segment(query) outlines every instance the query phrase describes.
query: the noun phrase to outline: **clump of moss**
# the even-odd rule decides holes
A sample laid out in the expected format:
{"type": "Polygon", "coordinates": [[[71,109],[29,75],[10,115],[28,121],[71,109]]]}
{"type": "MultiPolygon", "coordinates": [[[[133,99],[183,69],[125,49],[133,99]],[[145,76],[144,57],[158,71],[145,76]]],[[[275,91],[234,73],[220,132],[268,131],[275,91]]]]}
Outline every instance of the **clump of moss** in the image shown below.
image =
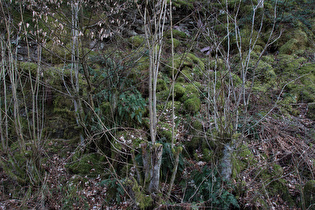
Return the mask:
{"type": "Polygon", "coordinates": [[[283,45],[279,48],[279,53],[282,54],[292,54],[299,49],[298,44],[298,40],[293,38],[288,41],[283,45]]]}
{"type": "Polygon", "coordinates": [[[145,41],[144,37],[137,35],[138,36],[133,36],[129,38],[129,42],[131,43],[132,47],[138,48],[139,47],[145,43],[145,41]]]}
{"type": "Polygon", "coordinates": [[[232,177],[236,178],[240,172],[247,168],[250,165],[252,165],[256,163],[253,153],[250,150],[247,145],[242,145],[233,153],[232,164],[233,165],[232,172],[232,177]]]}
{"type": "MultiPolygon", "coordinates": [[[[205,66],[202,60],[198,58],[198,57],[191,53],[187,53],[189,54],[181,55],[175,55],[174,60],[175,76],[178,72],[178,69],[181,69],[181,73],[183,73],[178,76],[185,78],[186,76],[189,81],[195,77],[200,77],[202,74],[204,70],[205,66]]],[[[167,64],[164,69],[166,74],[170,77],[172,76],[172,59],[169,59],[168,63],[167,64]]]]}
{"type": "Polygon", "coordinates": [[[167,90],[167,85],[165,81],[166,80],[160,79],[158,79],[157,82],[157,92],[158,92],[162,91],[167,90]]]}
{"type": "Polygon", "coordinates": [[[291,55],[282,54],[278,56],[278,61],[276,71],[277,74],[281,73],[285,74],[289,74],[294,72],[300,68],[305,61],[306,63],[306,59],[301,57],[299,58],[295,56],[291,55]]]}
{"type": "Polygon", "coordinates": [[[18,70],[27,72],[27,74],[30,70],[31,75],[34,76],[37,74],[38,66],[36,63],[28,62],[19,62],[18,66],[18,70]]]}
{"type": "MultiPolygon", "coordinates": [[[[179,47],[181,43],[178,39],[174,38],[173,39],[174,48],[175,48],[179,47]]],[[[167,43],[170,47],[172,45],[172,41],[170,38],[168,41],[167,39],[167,43]]]]}
{"type": "Polygon", "coordinates": [[[167,142],[171,142],[172,138],[172,129],[170,124],[163,122],[158,122],[158,130],[157,134],[160,139],[163,139],[167,142]]]}
{"type": "MultiPolygon", "coordinates": [[[[178,30],[174,29],[173,32],[173,38],[178,39],[178,40],[187,38],[187,34],[185,32],[178,30]]],[[[171,31],[167,31],[169,32],[165,32],[167,33],[165,34],[167,38],[171,38],[171,31]]]]}
{"type": "Polygon", "coordinates": [[[194,96],[184,101],[184,103],[185,111],[191,113],[191,114],[195,114],[200,111],[200,108],[201,102],[199,98],[199,97],[194,96]]]}
{"type": "Polygon", "coordinates": [[[175,100],[178,100],[185,94],[186,90],[183,86],[183,85],[179,83],[175,83],[174,88],[174,94],[175,100]]]}
{"type": "Polygon", "coordinates": [[[200,94],[198,86],[201,84],[197,82],[194,83],[184,84],[185,92],[185,93],[180,99],[181,102],[183,102],[190,98],[194,98],[192,97],[199,98],[200,96],[200,94]]]}
{"type": "Polygon", "coordinates": [[[67,164],[66,166],[70,171],[71,173],[85,175],[90,175],[94,176],[95,175],[102,174],[103,172],[103,168],[99,158],[98,158],[96,154],[85,154],[81,157],[77,157],[75,156],[73,161],[72,162],[67,164]]]}

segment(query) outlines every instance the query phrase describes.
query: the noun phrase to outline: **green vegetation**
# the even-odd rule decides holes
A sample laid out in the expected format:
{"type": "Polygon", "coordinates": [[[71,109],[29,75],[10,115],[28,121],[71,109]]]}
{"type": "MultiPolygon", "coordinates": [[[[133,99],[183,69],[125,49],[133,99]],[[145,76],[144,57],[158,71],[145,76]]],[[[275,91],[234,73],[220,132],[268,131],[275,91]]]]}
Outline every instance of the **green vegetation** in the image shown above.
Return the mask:
{"type": "Polygon", "coordinates": [[[44,0],[40,4],[30,0],[20,1],[0,1],[0,178],[1,182],[0,195],[1,206],[6,209],[155,209],[311,209],[314,204],[315,133],[313,127],[315,119],[315,65],[314,50],[315,8],[312,0],[265,1],[263,7],[259,7],[258,0],[207,1],[185,0],[160,1],[103,1],[80,1],[76,4],[44,0]]]}

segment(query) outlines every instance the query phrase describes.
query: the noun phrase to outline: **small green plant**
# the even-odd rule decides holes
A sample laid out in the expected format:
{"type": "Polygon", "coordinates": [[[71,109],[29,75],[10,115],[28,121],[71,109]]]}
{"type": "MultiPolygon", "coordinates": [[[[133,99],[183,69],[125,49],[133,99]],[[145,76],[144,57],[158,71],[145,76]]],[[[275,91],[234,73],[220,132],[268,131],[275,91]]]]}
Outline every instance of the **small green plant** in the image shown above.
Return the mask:
{"type": "Polygon", "coordinates": [[[142,114],[144,113],[146,105],[146,102],[139,91],[135,90],[134,92],[129,91],[124,93],[120,94],[119,98],[118,107],[118,115],[124,119],[129,120],[136,119],[140,124],[142,121],[142,114]]]}
{"type": "Polygon", "coordinates": [[[184,201],[189,202],[200,202],[207,201],[207,206],[210,206],[215,209],[217,208],[222,209],[228,209],[233,206],[234,207],[239,208],[239,204],[233,194],[227,189],[222,186],[222,182],[221,178],[217,174],[217,172],[205,166],[200,170],[196,169],[191,172],[185,184],[186,186],[184,201]]]}
{"type": "Polygon", "coordinates": [[[106,191],[107,195],[106,202],[110,204],[119,204],[122,200],[123,197],[125,197],[125,193],[124,189],[120,183],[124,183],[124,180],[118,180],[115,178],[111,178],[111,177],[107,179],[100,182],[99,185],[108,189],[106,191]]]}

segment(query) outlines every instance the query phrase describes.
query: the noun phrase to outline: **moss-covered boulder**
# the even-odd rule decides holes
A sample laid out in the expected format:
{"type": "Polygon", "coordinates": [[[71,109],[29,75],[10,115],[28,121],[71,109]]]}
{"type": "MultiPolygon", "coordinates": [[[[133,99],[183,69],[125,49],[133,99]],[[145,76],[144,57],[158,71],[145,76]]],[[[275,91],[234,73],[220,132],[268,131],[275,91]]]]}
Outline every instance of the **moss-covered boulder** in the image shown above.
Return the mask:
{"type": "Polygon", "coordinates": [[[184,103],[185,111],[192,114],[197,114],[195,113],[199,112],[201,107],[200,108],[201,103],[200,98],[199,98],[195,96],[192,97],[184,101],[184,103]]]}
{"type": "Polygon", "coordinates": [[[186,90],[183,84],[179,83],[175,83],[174,88],[174,94],[175,100],[179,100],[182,96],[183,97],[186,91],[186,90]]]}
{"type": "Polygon", "coordinates": [[[98,155],[94,154],[85,154],[80,157],[79,154],[77,155],[75,155],[72,162],[71,162],[66,165],[66,169],[67,167],[71,173],[83,175],[88,175],[95,176],[99,174],[103,174],[104,172],[103,164],[101,163],[100,158],[98,155]]]}
{"type": "Polygon", "coordinates": [[[135,35],[137,36],[133,36],[129,38],[129,41],[132,47],[137,48],[145,44],[145,38],[139,35],[135,35]]]}
{"type": "Polygon", "coordinates": [[[158,138],[167,142],[171,142],[172,140],[172,129],[171,124],[164,122],[160,122],[162,121],[158,122],[158,130],[157,132],[158,138]]]}
{"type": "Polygon", "coordinates": [[[232,157],[232,177],[235,178],[245,169],[248,167],[249,167],[256,163],[256,161],[253,154],[247,145],[243,144],[233,152],[232,157]]]}
{"type": "MultiPolygon", "coordinates": [[[[192,79],[196,78],[200,78],[203,74],[203,72],[205,68],[205,66],[202,60],[195,55],[191,53],[187,53],[189,54],[184,54],[180,55],[178,54],[174,56],[174,69],[175,69],[174,73],[175,75],[179,74],[178,76],[185,80],[191,81],[192,79]]],[[[164,69],[165,72],[171,79],[172,75],[172,59],[169,59],[164,69]]]]}

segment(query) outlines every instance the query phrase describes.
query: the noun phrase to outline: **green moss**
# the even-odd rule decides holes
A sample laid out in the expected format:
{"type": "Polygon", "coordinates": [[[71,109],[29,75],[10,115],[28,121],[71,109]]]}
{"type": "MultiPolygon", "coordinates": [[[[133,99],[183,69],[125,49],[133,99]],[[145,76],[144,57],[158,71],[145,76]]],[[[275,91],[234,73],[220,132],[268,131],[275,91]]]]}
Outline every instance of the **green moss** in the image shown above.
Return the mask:
{"type": "Polygon", "coordinates": [[[251,165],[253,165],[257,162],[256,161],[254,158],[254,156],[248,147],[244,144],[234,151],[232,161],[233,168],[232,169],[232,177],[235,178],[237,177],[240,172],[247,168],[251,165]]]}
{"type": "MultiPolygon", "coordinates": [[[[179,47],[181,43],[178,39],[174,38],[173,39],[174,48],[175,48],[179,47]]],[[[169,46],[171,47],[172,43],[172,40],[168,40],[166,41],[169,46]]]]}
{"type": "Polygon", "coordinates": [[[172,138],[172,129],[170,124],[163,122],[159,121],[161,122],[158,122],[158,129],[157,134],[160,139],[164,139],[167,142],[171,142],[172,138]]]}
{"type": "Polygon", "coordinates": [[[174,7],[179,8],[183,8],[183,7],[191,9],[195,8],[193,6],[193,4],[194,0],[173,0],[172,3],[174,7]]]}
{"type": "Polygon", "coordinates": [[[194,130],[197,131],[202,131],[203,130],[203,126],[201,122],[198,120],[194,120],[191,125],[194,130]]]}
{"type": "Polygon", "coordinates": [[[127,179],[124,183],[124,185],[129,186],[131,186],[133,192],[135,196],[135,198],[137,205],[140,209],[147,209],[152,206],[153,202],[153,200],[151,197],[151,196],[145,194],[145,190],[143,190],[142,186],[139,186],[139,185],[135,179],[136,178],[130,178],[132,179],[127,179]]]}
{"type": "Polygon", "coordinates": [[[190,113],[195,114],[200,111],[200,107],[201,103],[200,99],[198,97],[194,96],[195,97],[192,97],[184,101],[184,103],[185,111],[190,113]]]}
{"type": "MultiPolygon", "coordinates": [[[[174,65],[175,71],[174,73],[176,76],[178,69],[182,68],[181,69],[181,74],[178,76],[185,78],[189,81],[196,77],[198,78],[202,75],[205,68],[203,61],[193,54],[189,53],[184,55],[180,55],[178,54],[174,56],[174,65]]],[[[166,74],[170,77],[172,76],[172,59],[170,58],[167,63],[167,64],[164,69],[166,74]]]]}
{"type": "Polygon", "coordinates": [[[174,88],[174,94],[175,100],[179,100],[185,93],[186,90],[181,83],[175,83],[174,88]]]}
{"type": "Polygon", "coordinates": [[[27,72],[27,74],[30,70],[32,76],[33,76],[37,75],[38,65],[36,63],[28,62],[19,62],[18,65],[18,70],[27,72]]]}
{"type": "Polygon", "coordinates": [[[273,63],[275,59],[273,55],[269,55],[265,56],[262,56],[261,60],[269,64],[272,64],[273,63]]]}
{"type": "Polygon", "coordinates": [[[158,79],[157,84],[157,92],[158,92],[162,91],[167,90],[167,85],[164,79],[158,79]]]}
{"type": "Polygon", "coordinates": [[[66,165],[66,169],[67,167],[69,169],[71,173],[85,175],[90,175],[94,176],[100,174],[102,174],[104,171],[102,165],[99,160],[99,159],[96,154],[86,154],[81,157],[74,156],[74,160],[66,165]]]}
{"type": "Polygon", "coordinates": [[[282,54],[292,54],[299,49],[298,44],[298,40],[296,39],[290,39],[289,41],[284,44],[284,45],[279,48],[279,53],[282,54]]]}
{"type": "Polygon", "coordinates": [[[198,88],[199,84],[199,83],[194,82],[196,83],[183,84],[183,86],[185,89],[185,93],[180,99],[181,102],[183,102],[189,99],[190,98],[198,98],[200,97],[200,93],[198,88]]]}
{"type": "Polygon", "coordinates": [[[314,205],[315,201],[315,180],[310,180],[308,181],[307,181],[305,185],[303,190],[305,203],[305,207],[308,209],[312,209],[312,207],[315,207],[310,205],[314,205]]]}
{"type": "Polygon", "coordinates": [[[283,54],[278,56],[278,61],[276,71],[277,74],[281,72],[282,73],[287,74],[295,72],[295,71],[301,67],[304,62],[306,62],[306,59],[301,57],[300,58],[294,57],[296,56],[283,54]]]}
{"type": "Polygon", "coordinates": [[[145,45],[145,41],[144,37],[137,35],[138,36],[133,36],[129,38],[129,42],[131,43],[132,47],[138,48],[139,47],[143,45],[144,43],[145,45]]]}

